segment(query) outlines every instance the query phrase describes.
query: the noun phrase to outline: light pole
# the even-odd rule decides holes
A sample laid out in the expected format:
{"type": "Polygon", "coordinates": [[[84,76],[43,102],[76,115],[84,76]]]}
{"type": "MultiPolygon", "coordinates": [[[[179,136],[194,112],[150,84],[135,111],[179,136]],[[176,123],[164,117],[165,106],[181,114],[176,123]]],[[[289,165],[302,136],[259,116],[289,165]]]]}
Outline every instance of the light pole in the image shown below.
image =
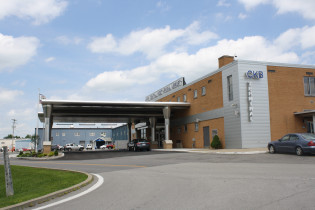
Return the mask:
{"type": "Polygon", "coordinates": [[[37,145],[38,138],[38,134],[39,120],[38,118],[39,106],[41,98],[40,89],[38,89],[38,96],[37,111],[37,123],[35,135],[35,151],[37,154],[38,150],[37,145]]]}
{"type": "Polygon", "coordinates": [[[16,119],[12,119],[13,123],[12,127],[13,131],[12,138],[12,149],[11,147],[13,153],[13,144],[14,134],[15,124],[17,120],[16,119]]]}

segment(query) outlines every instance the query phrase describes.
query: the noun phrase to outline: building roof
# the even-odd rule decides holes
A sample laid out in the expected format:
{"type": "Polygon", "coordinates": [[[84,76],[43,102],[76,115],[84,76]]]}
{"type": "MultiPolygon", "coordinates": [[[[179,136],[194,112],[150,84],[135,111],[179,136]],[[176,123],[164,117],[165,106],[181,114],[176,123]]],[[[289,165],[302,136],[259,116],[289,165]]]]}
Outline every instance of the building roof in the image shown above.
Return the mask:
{"type": "MultiPolygon", "coordinates": [[[[184,109],[190,107],[190,103],[182,102],[130,102],[122,101],[124,102],[116,101],[81,101],[59,100],[45,100],[40,101],[44,108],[45,105],[51,105],[51,115],[54,123],[61,122],[71,122],[92,123],[96,123],[100,122],[105,123],[126,123],[134,121],[147,121],[149,117],[163,117],[163,109],[168,106],[171,110],[184,109]]],[[[42,123],[44,121],[45,113],[37,113],[42,123]]]]}

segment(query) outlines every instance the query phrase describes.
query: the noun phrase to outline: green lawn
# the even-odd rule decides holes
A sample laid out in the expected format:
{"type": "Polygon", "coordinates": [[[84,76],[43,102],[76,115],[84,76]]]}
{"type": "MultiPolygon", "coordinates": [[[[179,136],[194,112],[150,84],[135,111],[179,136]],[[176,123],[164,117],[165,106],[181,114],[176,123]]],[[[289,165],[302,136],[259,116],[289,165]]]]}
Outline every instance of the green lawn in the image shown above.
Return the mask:
{"type": "Polygon", "coordinates": [[[5,184],[4,166],[0,164],[0,208],[3,207],[19,203],[25,201],[48,194],[59,190],[64,189],[79,183],[87,179],[87,175],[79,173],[59,170],[37,168],[27,167],[21,166],[11,165],[11,170],[13,182],[14,194],[13,196],[6,197],[5,184]]]}

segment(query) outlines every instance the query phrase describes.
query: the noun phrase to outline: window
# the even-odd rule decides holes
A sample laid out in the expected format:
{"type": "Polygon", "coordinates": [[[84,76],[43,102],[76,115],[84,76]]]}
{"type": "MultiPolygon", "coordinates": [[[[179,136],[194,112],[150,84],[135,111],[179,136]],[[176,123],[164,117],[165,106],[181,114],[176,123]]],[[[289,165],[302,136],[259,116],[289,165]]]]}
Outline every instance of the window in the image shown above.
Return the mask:
{"type": "Polygon", "coordinates": [[[80,133],[79,132],[75,132],[74,135],[75,136],[80,136],[80,133]]]}
{"type": "Polygon", "coordinates": [[[232,75],[231,75],[227,77],[228,92],[228,96],[230,102],[231,101],[233,100],[233,88],[232,79],[232,75]]]}
{"type": "Polygon", "coordinates": [[[141,129],[141,137],[142,139],[146,139],[146,129],[141,129]]]}
{"type": "Polygon", "coordinates": [[[106,137],[106,132],[101,132],[101,136],[104,137],[106,137]]]}
{"type": "Polygon", "coordinates": [[[187,132],[187,125],[185,123],[184,128],[184,132],[187,132]]]}
{"type": "Polygon", "coordinates": [[[198,92],[197,90],[194,90],[194,98],[197,98],[198,92]]]}
{"type": "Polygon", "coordinates": [[[180,102],[180,96],[177,97],[177,102],[180,102]]]}
{"type": "Polygon", "coordinates": [[[183,101],[186,102],[187,102],[187,97],[185,93],[183,96],[183,101]]]}
{"type": "Polygon", "coordinates": [[[216,135],[218,135],[218,130],[217,129],[213,129],[212,132],[212,138],[216,135]]]}
{"type": "Polygon", "coordinates": [[[92,136],[95,136],[95,132],[92,132],[88,135],[92,136]]]}
{"type": "Polygon", "coordinates": [[[59,132],[56,132],[56,136],[59,136],[59,132]]]}
{"type": "Polygon", "coordinates": [[[181,128],[179,128],[181,127],[177,128],[177,133],[180,134],[181,132],[181,128]]]}
{"type": "Polygon", "coordinates": [[[315,77],[304,77],[304,94],[307,96],[315,96],[315,77]]]}
{"type": "Polygon", "coordinates": [[[62,134],[62,136],[66,136],[64,131],[62,134]]]}
{"type": "Polygon", "coordinates": [[[198,131],[199,130],[199,126],[198,122],[195,122],[195,131],[198,131]]]}
{"type": "Polygon", "coordinates": [[[202,88],[202,96],[206,95],[206,87],[204,85],[202,88]]]}

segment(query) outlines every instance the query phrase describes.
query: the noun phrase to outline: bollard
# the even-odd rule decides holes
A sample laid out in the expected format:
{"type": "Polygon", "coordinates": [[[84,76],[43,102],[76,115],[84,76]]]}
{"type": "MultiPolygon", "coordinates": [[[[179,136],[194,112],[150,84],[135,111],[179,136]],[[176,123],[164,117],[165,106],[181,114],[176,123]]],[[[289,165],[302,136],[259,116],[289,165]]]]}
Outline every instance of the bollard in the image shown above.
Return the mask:
{"type": "Polygon", "coordinates": [[[6,192],[6,197],[14,195],[13,184],[11,170],[10,166],[9,157],[7,146],[4,146],[4,153],[3,151],[4,158],[4,162],[5,176],[6,192]]]}

